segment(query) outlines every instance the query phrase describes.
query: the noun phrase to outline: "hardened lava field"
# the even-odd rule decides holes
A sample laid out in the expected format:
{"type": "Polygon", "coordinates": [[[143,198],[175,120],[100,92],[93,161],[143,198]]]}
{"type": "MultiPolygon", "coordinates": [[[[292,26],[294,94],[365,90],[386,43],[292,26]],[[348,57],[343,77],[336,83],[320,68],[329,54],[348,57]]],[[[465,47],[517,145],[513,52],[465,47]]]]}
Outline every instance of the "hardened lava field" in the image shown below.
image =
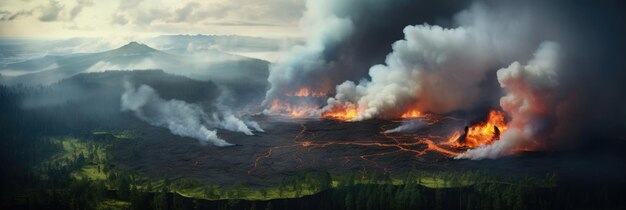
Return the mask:
{"type": "Polygon", "coordinates": [[[237,146],[224,147],[200,146],[196,140],[170,135],[166,129],[147,127],[143,139],[123,141],[117,144],[113,160],[122,167],[135,170],[153,177],[167,177],[172,178],[191,177],[221,184],[232,184],[243,181],[250,185],[273,185],[283,178],[301,171],[324,170],[336,174],[343,174],[350,171],[372,173],[389,173],[393,175],[400,175],[409,171],[491,170],[501,172],[514,170],[520,174],[535,173],[540,174],[558,167],[568,167],[546,158],[535,158],[531,155],[480,161],[458,160],[453,157],[466,149],[455,147],[448,142],[457,132],[467,125],[467,121],[456,117],[436,116],[397,120],[372,120],[357,122],[346,122],[334,120],[306,119],[293,119],[277,117],[255,116],[264,126],[265,132],[250,136],[232,132],[224,132],[221,136],[237,146]],[[385,132],[411,121],[421,121],[422,125],[413,127],[401,132],[385,132]]]}

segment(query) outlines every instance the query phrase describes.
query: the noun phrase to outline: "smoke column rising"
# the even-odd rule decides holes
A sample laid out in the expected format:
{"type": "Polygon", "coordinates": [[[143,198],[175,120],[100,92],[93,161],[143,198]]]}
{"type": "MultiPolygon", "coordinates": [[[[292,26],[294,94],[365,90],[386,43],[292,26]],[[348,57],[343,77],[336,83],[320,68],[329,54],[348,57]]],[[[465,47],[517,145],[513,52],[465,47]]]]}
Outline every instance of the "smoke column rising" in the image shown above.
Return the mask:
{"type": "Polygon", "coordinates": [[[477,84],[485,79],[485,73],[492,62],[489,50],[482,45],[479,35],[471,28],[462,27],[451,29],[427,25],[417,25],[404,28],[405,39],[395,42],[392,46],[393,52],[388,55],[385,64],[371,67],[369,73],[371,80],[363,80],[357,85],[349,81],[337,86],[337,96],[328,100],[328,106],[324,108],[322,112],[350,104],[357,104],[359,115],[355,120],[363,120],[378,117],[385,114],[397,116],[411,106],[419,110],[440,113],[471,107],[477,100],[480,89],[477,84]]]}
{"type": "MultiPolygon", "coordinates": [[[[509,129],[502,134],[503,141],[471,151],[461,156],[467,158],[484,158],[510,154],[516,149],[549,148],[545,145],[564,138],[555,133],[554,126],[569,134],[573,131],[556,113],[569,117],[575,112],[589,114],[583,118],[567,120],[574,126],[591,126],[595,129],[583,129],[585,135],[609,137],[605,139],[623,139],[622,135],[608,135],[617,131],[624,125],[618,120],[610,120],[607,127],[605,119],[624,112],[624,101],[615,99],[622,89],[622,65],[613,46],[623,46],[623,25],[624,21],[614,17],[622,17],[613,4],[591,2],[576,4],[566,1],[535,1],[479,0],[463,11],[464,6],[448,13],[444,17],[455,15],[452,19],[439,21],[431,17],[440,13],[435,13],[418,18],[403,16],[390,22],[392,15],[372,15],[382,4],[390,7],[389,11],[397,12],[405,5],[397,2],[377,2],[363,1],[348,7],[342,2],[308,1],[305,16],[300,23],[324,23],[320,24],[300,24],[310,35],[305,45],[293,49],[287,58],[272,66],[269,81],[273,87],[266,93],[265,106],[284,95],[304,87],[327,94],[334,93],[315,85],[327,82],[326,78],[334,78],[335,95],[326,101],[326,106],[318,110],[319,103],[300,108],[313,109],[312,116],[321,117],[325,114],[344,113],[345,119],[355,121],[376,118],[396,118],[409,111],[442,114],[453,112],[484,112],[486,108],[497,106],[499,97],[506,95],[500,101],[501,107],[511,118],[509,129]],[[350,45],[369,46],[382,43],[370,38],[398,32],[386,30],[370,30],[379,18],[388,25],[402,23],[404,37],[394,36],[391,50],[375,48],[383,55],[388,54],[384,60],[350,57],[366,49],[350,45]],[[365,68],[354,69],[349,63],[368,64],[365,68]],[[578,98],[578,103],[566,102],[562,97],[578,98]],[[597,68],[599,63],[612,68],[597,68]],[[515,61],[528,61],[527,66],[515,61]],[[567,72],[558,71],[558,68],[567,68],[567,72]]],[[[428,14],[427,6],[435,3],[418,3],[424,7],[410,7],[413,13],[428,14]]],[[[454,1],[447,5],[464,5],[454,1]]],[[[577,136],[577,141],[589,141],[577,136]]]]}
{"type": "Polygon", "coordinates": [[[216,127],[224,129],[243,133],[247,135],[254,135],[252,131],[249,126],[255,130],[259,132],[265,132],[256,122],[251,121],[246,123],[246,122],[236,117],[230,112],[226,112],[224,113],[213,113],[212,117],[212,121],[209,122],[216,127]]]}
{"type": "Polygon", "coordinates": [[[413,131],[421,129],[426,128],[428,127],[428,123],[425,120],[421,119],[414,119],[416,120],[412,120],[405,122],[404,122],[399,126],[395,128],[388,130],[385,131],[385,133],[391,133],[404,132],[413,131]]]}
{"type": "Polygon", "coordinates": [[[126,90],[121,97],[121,111],[131,111],[139,118],[154,126],[164,127],[169,129],[172,133],[176,135],[198,139],[202,144],[206,144],[210,143],[216,146],[228,146],[233,145],[218,137],[216,130],[211,130],[206,126],[210,126],[243,133],[247,135],[254,135],[248,125],[249,125],[257,131],[263,131],[257,123],[252,121],[246,122],[237,118],[229,112],[221,113],[214,112],[211,119],[198,104],[190,104],[183,101],[173,99],[167,100],[161,98],[155,90],[149,86],[143,85],[136,89],[134,86],[127,82],[125,85],[126,90]]]}
{"type": "Polygon", "coordinates": [[[490,145],[486,145],[467,151],[456,158],[480,159],[487,158],[494,158],[499,156],[512,154],[515,149],[528,149],[540,146],[546,139],[552,131],[553,127],[548,121],[554,117],[556,107],[558,103],[557,90],[559,84],[557,80],[559,69],[559,45],[553,42],[543,42],[539,48],[527,65],[523,66],[518,62],[514,62],[507,67],[497,71],[497,77],[500,84],[506,91],[506,95],[501,98],[500,102],[502,109],[511,116],[511,121],[507,124],[508,128],[502,135],[501,139],[490,145]]]}
{"type": "Polygon", "coordinates": [[[279,62],[270,66],[270,74],[268,80],[271,84],[271,88],[267,91],[264,103],[266,105],[270,104],[275,99],[285,94],[285,91],[291,91],[296,90],[299,86],[304,85],[302,80],[308,79],[318,71],[323,70],[325,65],[330,65],[325,59],[323,53],[330,46],[336,45],[352,32],[353,26],[350,19],[340,17],[335,13],[349,5],[350,1],[316,0],[306,2],[306,9],[300,22],[301,28],[310,35],[307,39],[305,45],[292,48],[288,55],[279,62]]]}

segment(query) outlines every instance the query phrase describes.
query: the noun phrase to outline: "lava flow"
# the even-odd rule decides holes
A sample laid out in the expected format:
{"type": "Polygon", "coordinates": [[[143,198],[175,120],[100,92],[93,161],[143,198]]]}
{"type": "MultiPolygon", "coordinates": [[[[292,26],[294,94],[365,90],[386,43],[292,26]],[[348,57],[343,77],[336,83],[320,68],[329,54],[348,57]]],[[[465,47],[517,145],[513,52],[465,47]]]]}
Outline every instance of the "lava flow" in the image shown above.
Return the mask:
{"type": "Polygon", "coordinates": [[[292,118],[301,118],[310,117],[314,111],[318,109],[318,107],[317,106],[309,105],[293,105],[289,103],[281,102],[280,100],[277,99],[273,100],[268,110],[266,111],[272,114],[285,115],[292,118]]]}
{"type": "Polygon", "coordinates": [[[326,94],[323,92],[316,92],[305,87],[303,87],[292,93],[289,93],[285,94],[286,96],[303,97],[326,97],[326,94]]]}
{"type": "Polygon", "coordinates": [[[347,121],[352,120],[356,118],[358,114],[357,109],[354,105],[349,105],[341,107],[337,107],[329,111],[322,113],[321,116],[322,118],[333,119],[344,121],[347,121]]]}
{"type": "MultiPolygon", "coordinates": [[[[322,136],[328,136],[328,132],[332,132],[337,129],[331,129],[327,131],[316,129],[310,130],[305,123],[301,124],[302,129],[293,137],[292,143],[271,147],[256,157],[248,173],[258,176],[262,176],[262,172],[257,171],[257,168],[261,166],[263,161],[270,158],[280,150],[279,154],[293,153],[295,158],[301,163],[298,167],[304,167],[307,165],[312,165],[317,159],[303,160],[302,156],[307,155],[303,152],[311,152],[311,150],[326,149],[342,149],[342,146],[352,146],[355,151],[363,149],[366,153],[337,157],[345,160],[344,165],[349,162],[357,160],[366,161],[361,166],[366,166],[380,169],[386,172],[390,172],[388,165],[379,163],[377,157],[389,156],[393,155],[408,154],[417,157],[423,156],[430,152],[437,157],[437,154],[446,157],[456,156],[461,153],[447,145],[440,145],[436,142],[445,142],[447,138],[440,136],[435,136],[412,133],[386,133],[390,126],[397,126],[397,121],[384,121],[385,123],[379,126],[379,131],[375,134],[367,139],[343,139],[323,139],[322,136]]],[[[347,125],[348,122],[339,122],[335,121],[336,125],[347,125]]],[[[267,161],[266,164],[273,164],[274,161],[267,161]]]]}
{"type": "Polygon", "coordinates": [[[322,91],[317,91],[306,87],[302,87],[292,92],[285,92],[282,97],[277,98],[273,99],[267,108],[264,113],[272,115],[277,115],[284,116],[292,118],[308,118],[317,117],[317,111],[327,95],[327,93],[322,91]]]}
{"type": "Polygon", "coordinates": [[[420,112],[416,110],[410,110],[406,112],[401,115],[401,118],[417,118],[421,116],[421,112],[420,112]]]}
{"type": "Polygon", "coordinates": [[[463,134],[459,131],[455,132],[448,142],[451,145],[457,147],[474,148],[483,145],[492,143],[500,139],[500,134],[506,130],[507,128],[505,121],[504,115],[501,111],[495,110],[491,110],[486,121],[481,122],[472,126],[465,128],[465,133],[463,134]]]}

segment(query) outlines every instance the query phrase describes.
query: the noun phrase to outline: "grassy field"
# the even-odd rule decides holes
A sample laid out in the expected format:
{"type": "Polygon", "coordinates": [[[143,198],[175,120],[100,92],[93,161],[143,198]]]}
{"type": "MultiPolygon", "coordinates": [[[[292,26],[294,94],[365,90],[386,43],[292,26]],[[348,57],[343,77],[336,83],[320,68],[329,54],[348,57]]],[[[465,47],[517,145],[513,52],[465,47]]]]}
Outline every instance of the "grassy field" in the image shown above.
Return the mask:
{"type": "Polygon", "coordinates": [[[126,201],[114,200],[106,200],[102,202],[97,206],[97,209],[102,210],[119,210],[130,209],[131,207],[131,203],[126,201]]]}
{"type": "Polygon", "coordinates": [[[72,172],[72,178],[76,179],[107,180],[107,175],[103,170],[104,167],[107,160],[106,145],[103,143],[96,142],[91,140],[86,140],[69,137],[55,137],[50,139],[51,143],[58,145],[60,150],[48,161],[43,162],[42,165],[54,165],[65,166],[76,161],[84,161],[82,167],[72,172]]]}

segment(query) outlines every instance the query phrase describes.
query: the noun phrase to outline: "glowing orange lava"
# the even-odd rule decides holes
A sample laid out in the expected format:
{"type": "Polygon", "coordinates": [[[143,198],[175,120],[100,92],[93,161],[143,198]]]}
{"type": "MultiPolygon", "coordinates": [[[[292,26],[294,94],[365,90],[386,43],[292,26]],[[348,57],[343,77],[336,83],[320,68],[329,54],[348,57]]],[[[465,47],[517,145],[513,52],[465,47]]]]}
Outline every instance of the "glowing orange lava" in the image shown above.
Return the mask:
{"type": "Polygon", "coordinates": [[[416,118],[421,116],[421,112],[420,112],[416,110],[410,110],[406,112],[401,115],[401,118],[416,118]]]}
{"type": "Polygon", "coordinates": [[[281,102],[282,101],[275,99],[277,100],[273,100],[271,106],[270,106],[268,111],[274,114],[286,115],[292,118],[301,118],[310,117],[312,114],[317,108],[318,107],[310,106],[299,106],[281,102]]]}
{"type": "Polygon", "coordinates": [[[327,95],[323,92],[316,92],[306,87],[303,87],[292,93],[290,93],[284,94],[288,96],[303,97],[324,97],[327,95]]]}
{"type": "Polygon", "coordinates": [[[507,128],[505,121],[504,115],[501,111],[495,110],[491,110],[488,117],[486,121],[477,124],[466,128],[465,135],[462,136],[460,131],[455,132],[449,140],[450,144],[457,147],[464,147],[473,148],[477,147],[481,145],[490,144],[494,142],[500,138],[500,134],[506,130],[507,128]]]}
{"type": "Polygon", "coordinates": [[[358,116],[358,113],[356,107],[352,105],[347,105],[349,106],[341,107],[337,107],[329,111],[325,112],[320,115],[324,118],[327,118],[339,120],[346,121],[354,119],[358,116]]]}
{"type": "Polygon", "coordinates": [[[461,144],[460,146],[458,142],[459,140],[459,139],[462,135],[463,134],[459,131],[455,131],[450,137],[448,141],[447,140],[447,144],[459,147],[463,146],[461,144]]]}
{"type": "Polygon", "coordinates": [[[380,131],[380,135],[392,141],[377,141],[373,140],[365,141],[357,141],[348,139],[340,140],[327,140],[316,142],[316,133],[308,130],[304,123],[301,124],[302,129],[297,133],[293,139],[293,143],[271,147],[264,152],[258,155],[252,164],[250,169],[248,170],[248,174],[263,177],[266,175],[262,171],[258,172],[257,169],[263,160],[270,158],[275,150],[286,149],[297,151],[295,157],[299,159],[301,166],[305,164],[302,159],[298,158],[302,152],[329,147],[343,145],[348,145],[361,147],[390,148],[393,150],[385,151],[380,151],[371,153],[352,156],[344,156],[345,160],[344,165],[355,159],[359,159],[372,164],[369,166],[381,169],[386,172],[390,172],[385,165],[380,165],[377,161],[371,158],[391,155],[401,153],[409,153],[418,156],[423,156],[430,152],[434,152],[446,156],[451,157],[461,154],[453,148],[448,149],[450,145],[441,146],[431,139],[440,139],[441,137],[434,136],[422,137],[416,134],[390,134],[385,132],[390,124],[386,124],[379,127],[380,131]],[[414,147],[424,145],[426,147],[414,147]],[[301,150],[297,148],[306,149],[301,150]]]}

